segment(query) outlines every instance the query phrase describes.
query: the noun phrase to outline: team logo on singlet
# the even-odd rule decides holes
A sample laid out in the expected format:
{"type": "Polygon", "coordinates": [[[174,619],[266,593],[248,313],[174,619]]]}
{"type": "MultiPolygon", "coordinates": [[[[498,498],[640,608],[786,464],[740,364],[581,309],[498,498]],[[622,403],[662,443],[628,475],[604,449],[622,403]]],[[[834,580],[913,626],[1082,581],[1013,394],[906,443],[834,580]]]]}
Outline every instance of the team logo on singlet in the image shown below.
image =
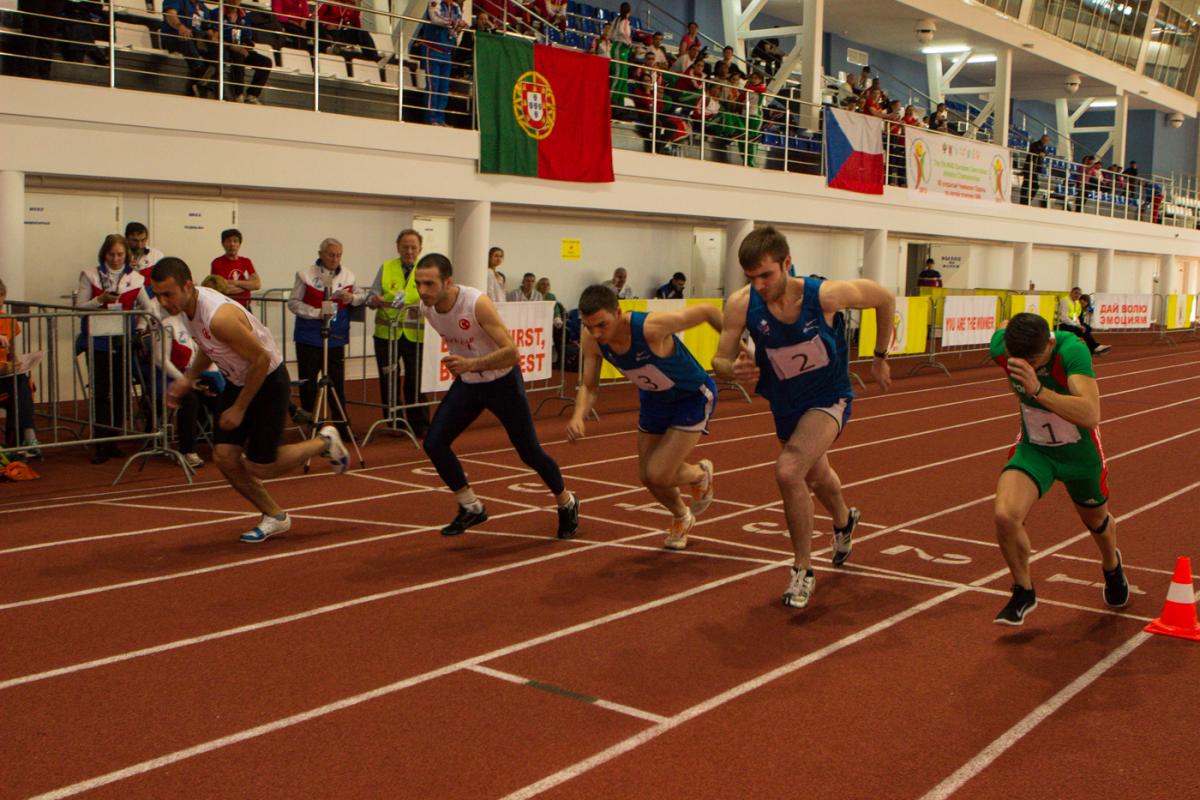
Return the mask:
{"type": "Polygon", "coordinates": [[[471,326],[470,320],[465,318],[461,318],[458,322],[459,327],[463,330],[469,330],[471,326]]]}
{"type": "Polygon", "coordinates": [[[760,319],[758,325],[760,333],[765,336],[770,334],[770,327],[768,321],[765,319],[760,319]]]}
{"type": "Polygon", "coordinates": [[[210,333],[206,327],[202,327],[201,332],[205,339],[211,339],[210,333]]]}
{"type": "Polygon", "coordinates": [[[514,84],[512,96],[513,113],[518,124],[529,137],[539,140],[547,138],[553,130],[556,118],[556,102],[553,90],[548,80],[538,72],[530,70],[522,74],[514,84]]]}

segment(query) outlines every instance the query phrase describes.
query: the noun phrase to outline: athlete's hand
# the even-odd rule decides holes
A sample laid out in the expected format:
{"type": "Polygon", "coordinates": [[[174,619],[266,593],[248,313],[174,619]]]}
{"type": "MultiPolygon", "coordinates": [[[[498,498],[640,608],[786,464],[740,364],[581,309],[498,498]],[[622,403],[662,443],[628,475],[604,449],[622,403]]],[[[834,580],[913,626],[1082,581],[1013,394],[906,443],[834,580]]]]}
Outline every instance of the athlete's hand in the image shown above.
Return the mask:
{"type": "Polygon", "coordinates": [[[754,385],[758,380],[760,375],[760,371],[749,352],[743,349],[735,360],[733,366],[733,371],[734,379],[738,382],[745,385],[754,385]]]}
{"type": "Polygon", "coordinates": [[[457,377],[463,373],[472,371],[471,366],[472,359],[457,355],[448,355],[442,359],[441,363],[453,376],[457,377]]]}
{"type": "Polygon", "coordinates": [[[890,374],[890,367],[889,362],[885,359],[876,358],[872,360],[871,372],[876,382],[884,393],[891,389],[892,380],[890,374]]]}
{"type": "Polygon", "coordinates": [[[565,430],[568,441],[573,443],[586,436],[586,426],[583,418],[572,417],[565,430]]]}
{"type": "Polygon", "coordinates": [[[1009,358],[1007,362],[1007,368],[1010,375],[1018,381],[1025,391],[1026,395],[1031,396],[1038,390],[1040,383],[1035,370],[1026,360],[1018,358],[1009,358]]]}
{"type": "Polygon", "coordinates": [[[219,423],[220,428],[227,431],[234,430],[242,423],[245,411],[234,406],[225,410],[221,415],[219,423]]]}

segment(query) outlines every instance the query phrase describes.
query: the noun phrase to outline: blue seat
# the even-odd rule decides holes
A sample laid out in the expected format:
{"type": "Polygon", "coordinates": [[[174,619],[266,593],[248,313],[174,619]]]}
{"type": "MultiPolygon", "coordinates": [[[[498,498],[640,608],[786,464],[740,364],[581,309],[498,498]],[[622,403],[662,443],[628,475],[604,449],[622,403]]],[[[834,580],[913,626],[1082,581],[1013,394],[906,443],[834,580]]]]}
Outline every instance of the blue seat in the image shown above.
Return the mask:
{"type": "Polygon", "coordinates": [[[567,13],[571,15],[576,15],[582,13],[580,9],[580,4],[574,0],[568,0],[567,5],[567,13]]]}
{"type": "Polygon", "coordinates": [[[631,16],[630,19],[630,26],[633,31],[638,31],[642,30],[642,23],[639,17],[631,16]]]}

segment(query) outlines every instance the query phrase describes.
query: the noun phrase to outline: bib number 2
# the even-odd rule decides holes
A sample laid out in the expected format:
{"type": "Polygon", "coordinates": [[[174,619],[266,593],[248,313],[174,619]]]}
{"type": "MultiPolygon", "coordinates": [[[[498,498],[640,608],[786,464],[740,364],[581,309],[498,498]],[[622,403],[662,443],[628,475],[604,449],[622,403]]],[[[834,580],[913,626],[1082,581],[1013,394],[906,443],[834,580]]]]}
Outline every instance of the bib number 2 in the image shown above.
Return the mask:
{"type": "Polygon", "coordinates": [[[807,341],[781,348],[767,348],[767,354],[777,378],[781,380],[786,380],[826,366],[830,363],[828,351],[823,341],[818,335],[807,341]]]}

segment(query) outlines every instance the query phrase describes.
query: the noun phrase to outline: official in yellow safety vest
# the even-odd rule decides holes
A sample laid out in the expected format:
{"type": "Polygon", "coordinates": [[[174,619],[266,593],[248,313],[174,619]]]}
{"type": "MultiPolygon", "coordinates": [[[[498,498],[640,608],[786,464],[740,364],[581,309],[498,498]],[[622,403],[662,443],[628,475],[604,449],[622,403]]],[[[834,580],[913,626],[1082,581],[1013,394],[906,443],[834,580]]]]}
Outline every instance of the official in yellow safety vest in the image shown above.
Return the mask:
{"type": "MultiPolygon", "coordinates": [[[[369,305],[376,310],[374,338],[374,346],[379,379],[381,401],[387,409],[418,401],[419,374],[418,357],[424,338],[424,322],[419,312],[420,301],[415,282],[414,266],[421,255],[423,240],[419,232],[410,228],[400,231],[396,242],[398,257],[387,261],[381,265],[372,285],[369,305]],[[403,394],[399,392],[400,363],[403,363],[403,394]]],[[[416,436],[423,437],[428,425],[428,413],[425,407],[409,408],[405,415],[416,436]]],[[[384,418],[392,417],[392,412],[384,410],[384,418]]]]}

